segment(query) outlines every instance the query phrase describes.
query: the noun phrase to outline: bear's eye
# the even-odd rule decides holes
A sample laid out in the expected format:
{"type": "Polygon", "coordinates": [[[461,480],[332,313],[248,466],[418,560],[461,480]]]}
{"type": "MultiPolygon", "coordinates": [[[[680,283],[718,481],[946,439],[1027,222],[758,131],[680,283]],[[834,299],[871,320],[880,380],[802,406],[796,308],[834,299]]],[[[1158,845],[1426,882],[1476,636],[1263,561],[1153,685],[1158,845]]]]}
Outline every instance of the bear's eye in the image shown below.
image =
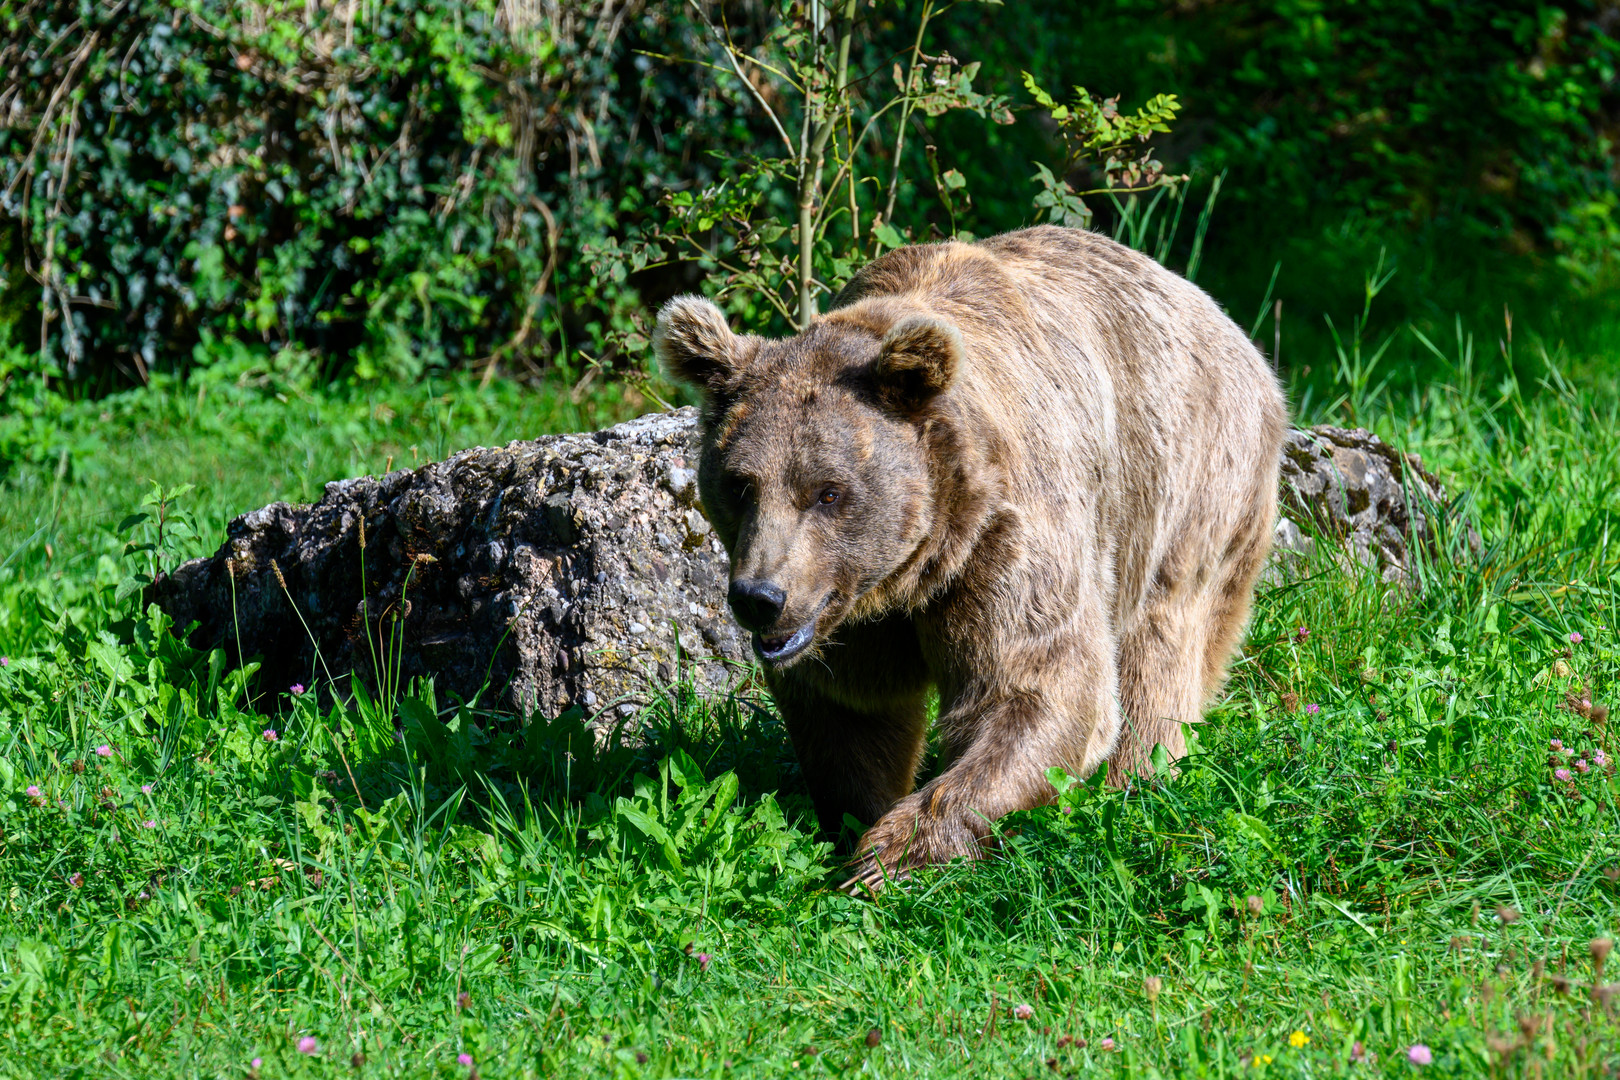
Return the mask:
{"type": "Polygon", "coordinates": [[[839,502],[842,493],[835,487],[828,487],[822,491],[818,497],[817,501],[820,506],[831,506],[839,502]]]}
{"type": "Polygon", "coordinates": [[[752,484],[746,477],[733,473],[727,473],[723,481],[726,493],[731,500],[738,502],[746,502],[751,494],[752,484]]]}

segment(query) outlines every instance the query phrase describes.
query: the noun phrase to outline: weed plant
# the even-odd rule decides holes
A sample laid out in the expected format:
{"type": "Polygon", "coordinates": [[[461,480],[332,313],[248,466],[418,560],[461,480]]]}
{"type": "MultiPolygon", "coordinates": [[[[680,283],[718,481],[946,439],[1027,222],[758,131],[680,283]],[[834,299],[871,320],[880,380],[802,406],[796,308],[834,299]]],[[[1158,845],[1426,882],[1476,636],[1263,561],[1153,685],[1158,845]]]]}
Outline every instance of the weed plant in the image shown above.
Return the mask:
{"type": "MultiPolygon", "coordinates": [[[[1480,536],[1449,527],[1403,586],[1337,563],[1326,540],[1288,579],[1263,589],[1231,684],[1181,763],[1115,792],[1053,772],[1059,804],[1002,820],[993,858],[928,872],[871,900],[843,896],[770,702],[746,688],[707,698],[676,682],[624,738],[598,746],[577,715],[532,718],[527,727],[439,698],[429,682],[335,700],[327,686],[270,687],[182,644],[120,581],[216,545],[226,517],[279,495],[307,499],[320,479],[523,434],[539,425],[533,400],[473,394],[340,402],[191,387],[4,422],[13,452],[0,501],[0,1073],[33,1077],[1028,1076],[1613,1076],[1620,1063],[1615,974],[1607,949],[1620,924],[1614,698],[1620,385],[1542,354],[1486,364],[1468,337],[1427,341],[1451,376],[1393,398],[1354,326],[1346,328],[1337,394],[1301,402],[1311,419],[1358,419],[1441,472],[1480,536]],[[137,477],[163,485],[144,509],[137,477]]],[[[589,416],[553,412],[544,422],[573,425],[609,418],[612,404],[589,416]]]]}

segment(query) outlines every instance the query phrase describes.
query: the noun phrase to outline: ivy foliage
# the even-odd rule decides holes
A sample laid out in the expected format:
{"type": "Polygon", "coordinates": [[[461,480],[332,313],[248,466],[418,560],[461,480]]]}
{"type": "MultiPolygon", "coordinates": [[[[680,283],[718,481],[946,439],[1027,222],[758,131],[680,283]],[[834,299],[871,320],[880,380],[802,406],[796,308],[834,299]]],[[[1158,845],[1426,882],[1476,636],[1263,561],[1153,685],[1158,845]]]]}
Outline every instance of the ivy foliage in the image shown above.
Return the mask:
{"type": "MultiPolygon", "coordinates": [[[[152,369],[184,363],[199,339],[234,337],[350,365],[360,378],[416,376],[428,368],[513,356],[542,361],[555,349],[546,332],[555,278],[567,269],[579,233],[610,227],[618,208],[637,195],[629,176],[657,173],[646,159],[655,146],[672,162],[691,155],[689,111],[709,106],[705,93],[636,55],[638,46],[678,44],[688,27],[680,18],[636,4],[573,0],[545,7],[480,0],[406,0],[312,5],[221,0],[35,0],[0,6],[5,42],[0,52],[0,208],[9,291],[31,290],[23,332],[66,374],[144,379],[152,369]]],[[[589,287],[577,291],[585,305],[602,298],[589,287]]]]}

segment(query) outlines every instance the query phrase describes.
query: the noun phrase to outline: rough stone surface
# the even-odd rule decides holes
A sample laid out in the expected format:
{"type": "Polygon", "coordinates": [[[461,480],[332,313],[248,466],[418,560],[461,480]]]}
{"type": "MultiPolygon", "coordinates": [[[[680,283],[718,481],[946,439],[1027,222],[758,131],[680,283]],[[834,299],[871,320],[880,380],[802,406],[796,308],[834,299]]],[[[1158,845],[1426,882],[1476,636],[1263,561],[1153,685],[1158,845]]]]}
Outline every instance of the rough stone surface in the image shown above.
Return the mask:
{"type": "Polygon", "coordinates": [[[633,713],[653,687],[677,675],[723,688],[751,653],[725,606],[726,557],[698,506],[695,467],[696,410],[650,415],[600,432],[550,437],[494,449],[473,449],[418,469],[331,483],[312,507],[276,503],[233,520],[216,555],[186,563],[153,586],[154,599],[183,627],[196,620],[192,644],[261,657],[266,685],[280,687],[353,672],[375,687],[380,643],[398,635],[401,676],[432,675],[439,691],[470,700],[488,683],[480,703],[552,716],[577,703],[591,717],[633,713]]]}
{"type": "MultiPolygon", "coordinates": [[[[635,712],[659,686],[679,676],[719,688],[730,684],[749,659],[749,643],[725,609],[726,559],[697,502],[695,409],[648,415],[603,431],[515,442],[501,449],[473,449],[419,469],[335,482],[312,507],[277,503],[234,519],[217,554],[188,562],[153,585],[152,596],[201,648],[222,647],[233,661],[259,656],[270,688],[353,674],[375,687],[380,655],[392,653],[399,676],[432,675],[440,692],[498,708],[554,716],[576,703],[598,723],[635,712]]],[[[1419,505],[1445,505],[1441,487],[1414,456],[1401,454],[1366,432],[1322,427],[1290,433],[1283,455],[1279,547],[1286,553],[1307,551],[1312,541],[1300,527],[1341,540],[1348,558],[1376,565],[1386,580],[1404,579],[1412,541],[1430,542],[1433,532],[1419,505]]]]}
{"type": "MultiPolygon", "coordinates": [[[[1438,535],[1428,513],[1449,514],[1450,504],[1438,479],[1424,468],[1417,455],[1398,451],[1365,429],[1345,429],[1325,425],[1289,432],[1283,447],[1279,494],[1281,514],[1275,544],[1286,566],[1289,554],[1310,554],[1315,544],[1300,526],[1307,525],[1315,534],[1336,539],[1342,547],[1341,562],[1374,566],[1386,582],[1408,582],[1414,544],[1434,551],[1438,535]]],[[[1465,534],[1471,547],[1478,548],[1478,537],[1465,525],[1465,534]]]]}

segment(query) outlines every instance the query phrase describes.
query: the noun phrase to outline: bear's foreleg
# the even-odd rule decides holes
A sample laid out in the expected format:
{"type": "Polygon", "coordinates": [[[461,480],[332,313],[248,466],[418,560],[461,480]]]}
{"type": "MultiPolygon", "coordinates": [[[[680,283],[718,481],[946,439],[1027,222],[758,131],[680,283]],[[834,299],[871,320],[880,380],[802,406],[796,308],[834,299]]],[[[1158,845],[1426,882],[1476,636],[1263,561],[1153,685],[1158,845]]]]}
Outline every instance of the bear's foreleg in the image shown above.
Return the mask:
{"type": "Polygon", "coordinates": [[[786,670],[766,669],[766,680],[787,727],[826,837],[838,839],[847,813],[865,825],[876,822],[893,804],[912,791],[923,749],[930,678],[912,622],[902,615],[842,625],[828,641],[786,670]]]}
{"type": "Polygon", "coordinates": [[[1076,647],[1068,657],[1047,657],[1040,676],[1008,683],[1005,677],[1023,665],[1009,664],[985,668],[988,678],[959,694],[938,721],[948,765],[939,776],[896,804],[864,835],[849,883],[874,889],[920,865],[980,856],[991,833],[990,823],[1006,814],[1049,803],[1055,794],[1045,772],[1056,764],[1082,776],[1098,766],[1111,751],[1119,730],[1119,712],[1114,699],[1114,679],[1106,649],[1076,647]]]}
{"type": "Polygon", "coordinates": [[[881,708],[855,709],[810,686],[790,683],[772,688],[807,784],[825,837],[836,841],[847,813],[863,824],[875,822],[898,801],[912,791],[923,748],[926,729],[926,693],[894,697],[881,708]]]}

